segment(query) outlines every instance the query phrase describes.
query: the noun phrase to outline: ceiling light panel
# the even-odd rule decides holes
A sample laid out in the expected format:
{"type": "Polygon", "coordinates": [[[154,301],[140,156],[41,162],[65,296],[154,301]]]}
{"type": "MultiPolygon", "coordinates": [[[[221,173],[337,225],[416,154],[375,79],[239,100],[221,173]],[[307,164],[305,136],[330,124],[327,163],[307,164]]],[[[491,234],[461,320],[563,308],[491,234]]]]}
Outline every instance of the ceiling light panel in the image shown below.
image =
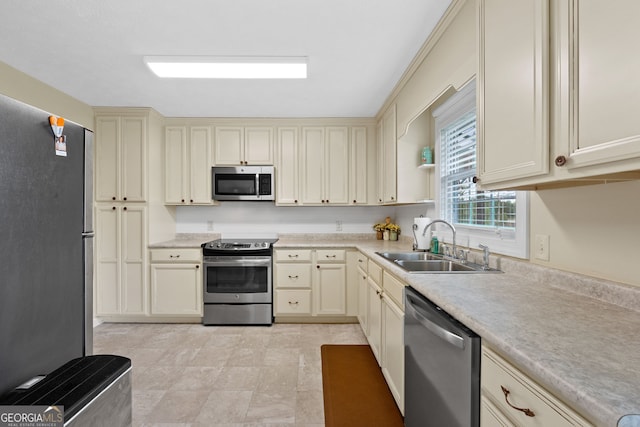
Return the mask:
{"type": "Polygon", "coordinates": [[[226,79],[303,79],[307,78],[307,57],[245,57],[177,56],[146,56],[142,59],[156,75],[163,78],[203,78],[226,79]]]}

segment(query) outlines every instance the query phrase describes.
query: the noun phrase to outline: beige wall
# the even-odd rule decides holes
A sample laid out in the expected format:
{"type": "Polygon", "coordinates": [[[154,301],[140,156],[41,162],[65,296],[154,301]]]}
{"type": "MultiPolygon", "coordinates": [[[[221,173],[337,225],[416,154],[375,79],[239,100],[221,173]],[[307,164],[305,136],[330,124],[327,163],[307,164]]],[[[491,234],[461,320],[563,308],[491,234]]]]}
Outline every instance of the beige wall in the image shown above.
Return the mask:
{"type": "Polygon", "coordinates": [[[632,181],[562,189],[545,190],[531,193],[531,260],[535,263],[634,285],[640,286],[640,181],[632,181]],[[536,234],[550,235],[550,262],[535,260],[533,244],[536,234]]]}
{"type": "Polygon", "coordinates": [[[94,128],[94,116],[92,107],[77,100],[64,93],[45,84],[13,68],[0,61],[0,93],[41,109],[54,115],[59,116],[93,130],[94,128]]]}

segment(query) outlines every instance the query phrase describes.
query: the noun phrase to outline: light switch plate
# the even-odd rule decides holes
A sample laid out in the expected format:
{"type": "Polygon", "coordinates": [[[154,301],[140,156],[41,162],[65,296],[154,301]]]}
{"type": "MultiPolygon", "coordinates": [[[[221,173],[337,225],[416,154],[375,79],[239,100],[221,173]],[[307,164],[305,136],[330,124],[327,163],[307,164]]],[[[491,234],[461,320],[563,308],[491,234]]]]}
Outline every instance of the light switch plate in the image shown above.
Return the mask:
{"type": "Polygon", "coordinates": [[[535,235],[535,246],[534,248],[535,258],[540,260],[549,261],[549,249],[550,235],[543,235],[537,234],[539,235],[535,235]]]}

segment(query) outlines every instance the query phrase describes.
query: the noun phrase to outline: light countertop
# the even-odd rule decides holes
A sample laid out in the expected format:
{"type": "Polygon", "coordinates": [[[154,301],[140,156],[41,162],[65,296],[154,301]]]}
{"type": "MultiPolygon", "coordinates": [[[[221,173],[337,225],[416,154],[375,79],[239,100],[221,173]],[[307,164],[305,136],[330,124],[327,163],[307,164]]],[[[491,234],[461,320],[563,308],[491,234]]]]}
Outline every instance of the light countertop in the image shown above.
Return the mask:
{"type": "Polygon", "coordinates": [[[500,259],[500,267],[505,274],[411,274],[374,253],[378,251],[411,251],[411,243],[362,239],[314,237],[281,236],[275,247],[354,247],[437,304],[481,336],[484,343],[500,353],[527,374],[597,426],[640,427],[640,415],[623,417],[630,414],[640,414],[640,312],[640,288],[618,284],[508,259],[500,259]]]}

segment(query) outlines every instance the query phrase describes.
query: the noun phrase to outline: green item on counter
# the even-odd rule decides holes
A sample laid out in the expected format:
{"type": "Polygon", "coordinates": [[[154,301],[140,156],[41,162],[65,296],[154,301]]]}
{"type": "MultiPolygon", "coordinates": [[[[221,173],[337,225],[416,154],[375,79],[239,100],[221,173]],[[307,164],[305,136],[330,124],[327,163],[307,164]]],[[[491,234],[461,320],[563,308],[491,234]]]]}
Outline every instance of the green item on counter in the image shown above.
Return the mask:
{"type": "Polygon", "coordinates": [[[431,240],[430,251],[431,253],[438,254],[439,252],[439,243],[437,237],[433,236],[431,240]]]}

